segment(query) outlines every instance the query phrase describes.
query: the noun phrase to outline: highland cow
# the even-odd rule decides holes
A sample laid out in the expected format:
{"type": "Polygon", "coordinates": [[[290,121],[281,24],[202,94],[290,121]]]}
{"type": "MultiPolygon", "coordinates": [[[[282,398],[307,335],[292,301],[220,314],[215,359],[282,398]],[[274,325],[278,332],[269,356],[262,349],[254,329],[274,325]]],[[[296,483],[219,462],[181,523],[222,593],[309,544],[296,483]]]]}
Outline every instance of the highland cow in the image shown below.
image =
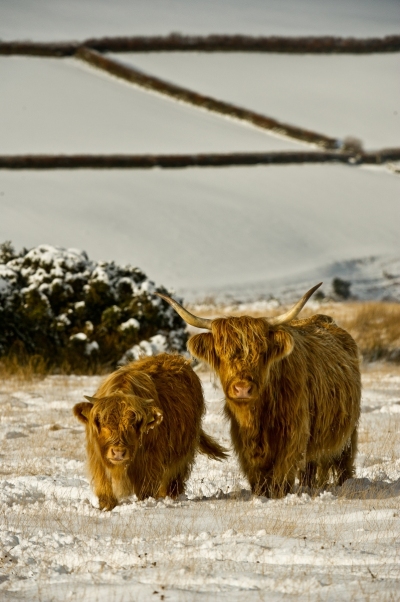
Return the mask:
{"type": "Polygon", "coordinates": [[[357,443],[357,429],[360,411],[361,386],[358,353],[355,341],[328,316],[314,315],[308,319],[296,320],[298,314],[319,284],[310,290],[291,310],[276,318],[229,317],[212,320],[196,317],[166,295],[159,295],[173,307],[188,324],[211,331],[194,335],[189,339],[188,348],[192,355],[208,363],[219,375],[225,395],[225,415],[229,419],[232,441],[242,469],[249,481],[254,493],[272,497],[281,497],[291,491],[297,474],[304,485],[325,485],[332,475],[338,485],[353,476],[357,443]]]}
{"type": "Polygon", "coordinates": [[[201,429],[201,422],[205,409],[204,400],[200,381],[187,360],[177,355],[161,354],[155,357],[148,357],[126,365],[110,375],[100,386],[94,397],[86,397],[88,402],[79,403],[73,407],[74,414],[86,427],[88,466],[95,494],[98,496],[100,509],[112,510],[121,498],[135,493],[140,500],[151,496],[156,498],[168,496],[175,498],[184,492],[185,483],[191,471],[197,450],[217,460],[226,458],[226,451],[201,429]]]}

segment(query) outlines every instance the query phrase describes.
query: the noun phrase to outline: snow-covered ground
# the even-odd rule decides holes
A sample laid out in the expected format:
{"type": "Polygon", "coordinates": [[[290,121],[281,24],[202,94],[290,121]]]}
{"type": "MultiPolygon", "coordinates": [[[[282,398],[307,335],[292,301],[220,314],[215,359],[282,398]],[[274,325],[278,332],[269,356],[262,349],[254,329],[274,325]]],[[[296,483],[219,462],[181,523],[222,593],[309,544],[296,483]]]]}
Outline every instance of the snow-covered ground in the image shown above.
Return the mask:
{"type": "MultiPolygon", "coordinates": [[[[110,513],[99,512],[85,473],[84,430],[72,415],[71,408],[85,394],[94,394],[99,377],[55,376],[29,382],[6,380],[1,383],[0,398],[1,417],[0,430],[1,478],[0,487],[0,599],[5,600],[71,601],[79,600],[117,602],[160,600],[182,601],[216,599],[220,600],[389,601],[397,600],[400,586],[400,520],[399,513],[400,477],[400,370],[392,366],[372,365],[362,374],[364,384],[356,478],[325,493],[315,491],[289,495],[281,500],[253,497],[234,457],[223,463],[216,463],[202,456],[198,457],[184,497],[176,502],[167,499],[138,502],[131,497],[110,513]]],[[[221,415],[222,393],[208,372],[200,372],[208,405],[203,427],[224,444],[229,445],[228,429],[221,415]]]]}

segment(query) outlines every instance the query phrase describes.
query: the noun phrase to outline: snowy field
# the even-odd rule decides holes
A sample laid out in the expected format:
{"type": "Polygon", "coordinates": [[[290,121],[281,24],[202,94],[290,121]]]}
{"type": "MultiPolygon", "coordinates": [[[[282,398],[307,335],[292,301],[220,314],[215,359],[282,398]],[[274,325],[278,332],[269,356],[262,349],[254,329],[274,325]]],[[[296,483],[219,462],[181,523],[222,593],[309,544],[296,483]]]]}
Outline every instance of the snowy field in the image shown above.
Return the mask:
{"type": "MultiPolygon", "coordinates": [[[[296,492],[279,501],[252,496],[233,456],[224,464],[198,456],[185,496],[175,502],[169,499],[138,501],[131,497],[110,513],[99,512],[85,473],[84,429],[73,416],[70,408],[86,394],[93,395],[100,377],[54,376],[32,381],[4,380],[0,390],[1,421],[0,426],[1,479],[0,488],[0,537],[2,554],[0,568],[0,599],[7,600],[65,601],[74,600],[118,602],[158,600],[184,601],[197,600],[303,600],[340,602],[344,600],[391,602],[398,600],[400,584],[400,368],[375,364],[363,372],[363,396],[356,478],[326,492],[310,491],[296,492]]],[[[208,405],[204,428],[224,444],[229,446],[229,432],[221,415],[222,393],[208,372],[200,372],[208,405]]]]}

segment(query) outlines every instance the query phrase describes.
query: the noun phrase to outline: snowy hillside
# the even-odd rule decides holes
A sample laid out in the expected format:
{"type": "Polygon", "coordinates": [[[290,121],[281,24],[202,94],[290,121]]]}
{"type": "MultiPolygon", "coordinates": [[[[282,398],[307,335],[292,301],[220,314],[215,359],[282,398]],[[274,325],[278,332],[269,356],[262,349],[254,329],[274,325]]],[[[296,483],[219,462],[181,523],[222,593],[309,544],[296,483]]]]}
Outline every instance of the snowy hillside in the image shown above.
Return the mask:
{"type": "MultiPolygon", "coordinates": [[[[136,265],[155,281],[184,294],[190,301],[225,292],[237,297],[280,295],[283,299],[323,278],[329,284],[335,276],[354,280],[352,293],[360,298],[398,298],[398,268],[386,269],[382,262],[400,257],[398,226],[400,222],[400,178],[386,167],[371,169],[339,165],[307,165],[160,170],[0,171],[0,242],[11,240],[17,249],[45,244],[85,250],[94,260],[136,265]]],[[[1,56],[0,72],[3,89],[0,98],[0,153],[184,153],[286,150],[309,148],[294,141],[121,82],[74,59],[47,59],[1,56]]],[[[165,79],[287,122],[341,138],[352,134],[369,147],[397,145],[400,138],[397,79],[398,54],[325,56],[260,54],[194,54],[189,52],[140,55],[118,57],[165,79]]],[[[65,2],[4,0],[0,7],[0,38],[46,40],[83,39],[87,36],[184,33],[238,33],[258,35],[315,35],[382,36],[394,33],[398,6],[396,0],[343,0],[322,3],[317,0],[251,0],[245,4],[236,0],[204,0],[188,4],[181,0],[138,2],[94,0],[65,2]]]]}
{"type": "MultiPolygon", "coordinates": [[[[241,303],[247,308],[253,304],[255,309],[261,306],[266,308],[275,306],[279,303],[290,303],[300,298],[312,283],[323,282],[318,298],[328,300],[339,300],[344,298],[335,290],[334,281],[338,279],[348,284],[348,299],[364,301],[400,301],[400,256],[373,256],[355,260],[336,262],[307,271],[301,272],[289,278],[285,277],[266,279],[251,283],[246,287],[239,285],[210,288],[207,295],[202,297],[196,290],[186,290],[185,298],[202,302],[207,297],[217,304],[241,303]]],[[[309,301],[308,306],[314,305],[315,297],[309,301]]]]}
{"type": "MultiPolygon", "coordinates": [[[[16,248],[35,246],[44,243],[85,249],[91,257],[139,266],[152,280],[197,298],[212,290],[223,287],[246,290],[251,284],[280,279],[288,286],[305,272],[312,272],[312,286],[315,277],[325,276],[325,265],[379,255],[399,256],[400,180],[398,176],[377,170],[332,165],[328,166],[301,166],[171,170],[96,171],[2,172],[0,194],[2,217],[0,224],[0,240],[11,239],[16,248]]],[[[274,291],[267,286],[262,293],[267,296],[274,291]]]]}

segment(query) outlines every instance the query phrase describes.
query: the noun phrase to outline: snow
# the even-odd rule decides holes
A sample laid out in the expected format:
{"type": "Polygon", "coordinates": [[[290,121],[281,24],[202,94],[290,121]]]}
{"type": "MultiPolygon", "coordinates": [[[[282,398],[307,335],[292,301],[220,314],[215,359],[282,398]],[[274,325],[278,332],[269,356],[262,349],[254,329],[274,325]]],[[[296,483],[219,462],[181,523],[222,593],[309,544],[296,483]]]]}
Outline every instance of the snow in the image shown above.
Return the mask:
{"type": "Polygon", "coordinates": [[[107,0],[37,0],[33,3],[29,0],[2,0],[0,7],[0,38],[7,40],[23,39],[48,40],[83,39],[94,36],[168,34],[172,32],[195,34],[226,33],[244,33],[252,35],[313,35],[382,36],[395,33],[398,25],[398,0],[336,0],[332,2],[322,2],[318,0],[247,0],[246,4],[239,0],[158,0],[115,0],[111,3],[107,0]]]}
{"type": "Polygon", "coordinates": [[[141,357],[148,356],[152,356],[166,351],[168,347],[168,340],[163,334],[159,334],[155,335],[148,340],[143,340],[138,344],[133,346],[132,348],[128,349],[120,361],[121,364],[124,364],[134,360],[140,359],[141,357]]]}
{"type": "Polygon", "coordinates": [[[400,87],[398,75],[400,64],[399,53],[375,55],[292,55],[259,53],[165,53],[117,54],[114,58],[158,77],[218,99],[244,107],[284,122],[310,129],[338,139],[352,136],[361,140],[366,148],[398,147],[400,138],[400,113],[398,106],[400,87]]]}
{"type": "MultiPolygon", "coordinates": [[[[327,491],[298,491],[279,501],[252,496],[233,454],[227,462],[220,463],[198,456],[184,496],[175,502],[169,499],[137,501],[135,497],[128,498],[110,513],[100,512],[85,473],[84,429],[73,417],[71,407],[86,394],[93,394],[100,381],[99,377],[55,376],[24,382],[15,379],[3,380],[0,392],[0,452],[2,456],[2,479],[0,483],[0,537],[2,556],[0,567],[0,596],[7,600],[58,600],[121,601],[159,599],[183,601],[209,600],[324,600],[334,602],[346,599],[379,601],[397,599],[400,577],[399,565],[400,417],[397,411],[380,411],[395,404],[400,398],[400,370],[393,366],[371,364],[363,374],[363,395],[356,477],[339,488],[332,487],[327,491]]],[[[230,445],[228,427],[221,415],[222,391],[207,370],[200,374],[207,401],[205,429],[225,445],[230,445]]]]}
{"type": "Polygon", "coordinates": [[[84,333],[79,333],[72,335],[70,338],[70,340],[86,341],[87,339],[87,335],[84,333]]]}
{"type": "Polygon", "coordinates": [[[0,76],[2,83],[2,93],[0,97],[0,154],[51,153],[92,153],[96,154],[119,153],[155,154],[247,151],[251,152],[271,150],[302,149],[302,145],[271,136],[260,130],[222,118],[211,113],[147,92],[88,67],[81,61],[73,59],[52,59],[0,56],[0,76]]]}
{"type": "Polygon", "coordinates": [[[126,321],[120,324],[119,328],[122,330],[127,330],[131,328],[137,329],[140,327],[140,323],[134,318],[131,318],[126,321]]]}
{"type": "MultiPolygon", "coordinates": [[[[280,279],[288,286],[300,276],[309,273],[308,290],[320,272],[333,278],[335,274],[332,264],[378,256],[399,257],[398,237],[400,180],[396,175],[380,170],[334,165],[310,165],[174,170],[142,170],[24,172],[2,171],[0,188],[2,211],[0,226],[0,240],[12,240],[15,248],[35,246],[46,240],[49,244],[78,247],[87,251],[90,257],[137,265],[153,280],[195,298],[217,289],[247,290],[257,282],[265,298],[275,289],[267,283],[280,279]]],[[[380,269],[375,264],[374,277],[380,269]]]]}
{"type": "MultiPolygon", "coordinates": [[[[194,289],[185,291],[185,296],[190,299],[196,299],[201,302],[193,304],[199,309],[215,312],[215,305],[223,304],[226,312],[234,311],[243,313],[250,312],[261,312],[268,316],[279,304],[278,299],[282,302],[289,303],[300,298],[309,287],[311,283],[322,281],[321,291],[328,298],[337,298],[333,289],[333,279],[338,277],[350,283],[350,294],[353,299],[382,301],[400,301],[400,256],[381,255],[383,256],[369,256],[351,260],[337,261],[308,270],[303,271],[299,269],[298,273],[292,274],[290,278],[284,277],[269,278],[265,277],[251,283],[244,287],[239,284],[221,287],[213,287],[208,290],[208,296],[203,297],[194,289]],[[212,301],[207,302],[207,298],[212,301]]],[[[311,308],[316,310],[320,304],[315,299],[311,298],[307,305],[311,308]]]]}

